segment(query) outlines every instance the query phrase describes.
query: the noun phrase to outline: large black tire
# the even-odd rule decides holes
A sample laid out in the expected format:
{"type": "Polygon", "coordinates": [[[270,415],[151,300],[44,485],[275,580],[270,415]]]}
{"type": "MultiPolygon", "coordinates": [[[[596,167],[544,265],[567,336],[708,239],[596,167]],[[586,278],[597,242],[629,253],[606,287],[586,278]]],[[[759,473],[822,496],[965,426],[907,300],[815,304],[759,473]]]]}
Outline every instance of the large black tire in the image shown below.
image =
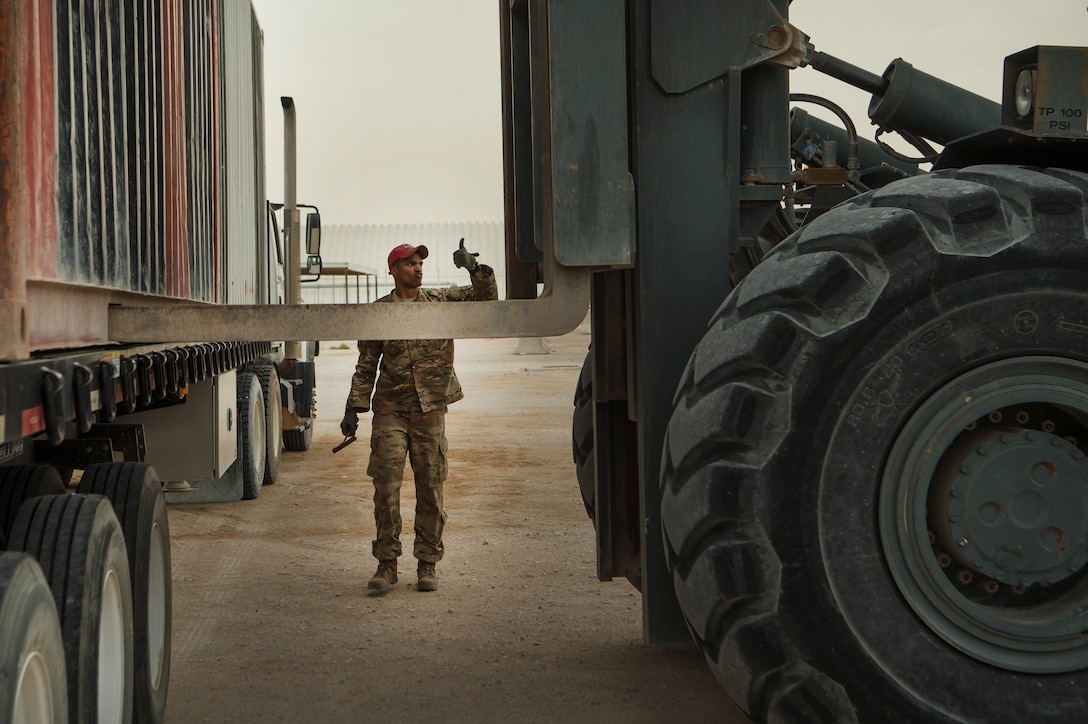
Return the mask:
{"type": "Polygon", "coordinates": [[[50,722],[64,724],[68,723],[67,692],[63,640],[55,602],[40,567],[33,558],[23,553],[5,552],[0,555],[0,722],[50,722]]]}
{"type": "Polygon", "coordinates": [[[122,462],[91,465],[83,474],[76,493],[105,495],[111,502],[122,528],[126,545],[133,596],[134,650],[134,708],[136,722],[162,722],[166,709],[170,670],[172,621],[172,585],[169,526],[166,499],[154,469],[146,463],[122,462]]]}
{"type": "Polygon", "coordinates": [[[54,467],[47,465],[13,465],[0,467],[0,545],[7,537],[20,507],[25,500],[42,495],[63,494],[68,492],[58,472],[54,467]]]}
{"type": "Polygon", "coordinates": [[[270,361],[250,364],[247,370],[256,376],[262,388],[265,410],[265,429],[266,437],[263,485],[271,485],[277,481],[283,444],[283,434],[280,384],[276,365],[270,361]]]}
{"type": "Polygon", "coordinates": [[[1085,228],[1088,175],[982,165],[910,179],[858,197],[831,211],[783,243],[729,295],[693,354],[680,384],[663,451],[662,517],[667,555],[680,604],[695,639],[725,689],[757,722],[1069,721],[1083,715],[1088,679],[1088,574],[1088,239],[1085,228]]]}
{"type": "Polygon", "coordinates": [[[242,480],[242,499],[251,500],[258,497],[263,483],[265,466],[265,449],[266,445],[264,396],[260,383],[255,375],[249,372],[243,372],[238,375],[238,403],[237,412],[238,460],[239,470],[242,480]]]}
{"type": "Polygon", "coordinates": [[[581,370],[573,400],[574,409],[572,423],[572,444],[573,460],[576,466],[576,476],[582,499],[589,518],[595,522],[595,466],[593,424],[593,398],[591,357],[588,353],[581,370]]]}
{"type": "MultiPolygon", "coordinates": [[[[584,361],[574,396],[574,409],[572,423],[572,445],[573,457],[576,467],[576,475],[583,504],[590,519],[596,528],[596,490],[595,486],[596,466],[594,435],[594,409],[591,352],[584,361]]],[[[641,575],[627,575],[627,579],[637,590],[642,591],[641,575]]]]}
{"type": "Polygon", "coordinates": [[[288,375],[288,379],[299,381],[290,387],[290,391],[294,398],[295,408],[299,417],[309,418],[316,417],[316,364],[311,360],[310,362],[296,362],[288,375]]]}
{"type": "Polygon", "coordinates": [[[133,635],[132,596],[127,555],[122,530],[109,500],[99,495],[65,495],[36,497],[24,503],[13,526],[9,549],[25,551],[38,560],[52,592],[61,623],[66,663],[69,711],[73,721],[131,722],[133,689],[133,635]]]}

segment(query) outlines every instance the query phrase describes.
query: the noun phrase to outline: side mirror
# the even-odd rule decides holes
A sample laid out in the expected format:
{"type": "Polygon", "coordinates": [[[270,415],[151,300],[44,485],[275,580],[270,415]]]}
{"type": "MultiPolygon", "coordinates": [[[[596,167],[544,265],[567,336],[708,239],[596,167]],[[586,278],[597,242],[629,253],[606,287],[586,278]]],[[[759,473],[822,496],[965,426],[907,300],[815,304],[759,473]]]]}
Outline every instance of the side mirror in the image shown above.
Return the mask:
{"type": "Polygon", "coordinates": [[[308,255],[306,265],[306,273],[311,274],[320,275],[322,272],[322,260],[320,255],[308,255]]]}
{"type": "Polygon", "coordinates": [[[316,212],[307,213],[306,220],[305,238],[306,244],[306,254],[314,256],[320,256],[320,242],[321,232],[320,215],[316,212]]]}

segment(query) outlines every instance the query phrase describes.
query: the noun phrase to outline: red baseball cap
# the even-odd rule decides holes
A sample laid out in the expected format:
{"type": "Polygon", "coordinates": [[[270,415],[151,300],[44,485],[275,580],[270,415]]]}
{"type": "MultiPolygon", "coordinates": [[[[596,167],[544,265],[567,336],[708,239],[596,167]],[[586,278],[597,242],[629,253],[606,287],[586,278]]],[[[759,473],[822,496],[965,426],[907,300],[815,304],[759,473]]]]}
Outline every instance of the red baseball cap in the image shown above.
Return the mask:
{"type": "Polygon", "coordinates": [[[388,254],[388,267],[391,269],[397,261],[407,258],[418,252],[421,259],[427,259],[429,252],[426,246],[413,246],[406,243],[397,246],[388,254]]]}

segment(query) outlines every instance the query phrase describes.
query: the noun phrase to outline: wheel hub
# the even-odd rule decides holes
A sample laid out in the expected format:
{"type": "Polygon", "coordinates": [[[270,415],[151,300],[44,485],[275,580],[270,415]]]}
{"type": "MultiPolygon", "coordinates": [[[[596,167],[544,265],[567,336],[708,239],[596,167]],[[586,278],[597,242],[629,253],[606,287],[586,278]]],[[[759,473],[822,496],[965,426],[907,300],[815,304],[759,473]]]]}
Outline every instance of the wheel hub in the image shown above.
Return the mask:
{"type": "Polygon", "coordinates": [[[1088,364],[1066,358],[1013,357],[966,371],[929,395],[905,423],[890,451],[879,495],[882,544],[887,565],[907,603],[932,631],[961,652],[998,668],[1029,673],[1061,673],[1088,667],[1088,497],[1088,364]]]}
{"type": "Polygon", "coordinates": [[[969,568],[1003,584],[1024,587],[1039,583],[1053,584],[1067,579],[1088,562],[1088,457],[1073,444],[1053,434],[1036,430],[995,429],[977,433],[956,443],[945,455],[930,492],[930,521],[943,549],[963,568],[969,568]]]}

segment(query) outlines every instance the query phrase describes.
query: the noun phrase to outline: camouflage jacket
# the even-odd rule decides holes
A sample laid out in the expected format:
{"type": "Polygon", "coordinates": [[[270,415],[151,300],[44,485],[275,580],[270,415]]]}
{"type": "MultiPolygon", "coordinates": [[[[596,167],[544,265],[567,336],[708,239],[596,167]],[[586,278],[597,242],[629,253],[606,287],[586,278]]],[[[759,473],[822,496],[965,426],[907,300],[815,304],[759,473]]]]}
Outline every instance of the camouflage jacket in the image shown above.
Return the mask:
{"type": "MultiPolygon", "coordinates": [[[[464,396],[454,370],[454,344],[452,339],[427,340],[358,341],[359,355],[347,403],[352,408],[372,408],[375,412],[406,411],[419,408],[424,412],[443,410],[464,396]]],[[[439,289],[420,289],[415,302],[424,303],[443,301],[480,301],[497,299],[497,289],[493,269],[482,263],[483,279],[472,274],[472,285],[439,289]]],[[[392,292],[374,303],[398,303],[392,292]]]]}

